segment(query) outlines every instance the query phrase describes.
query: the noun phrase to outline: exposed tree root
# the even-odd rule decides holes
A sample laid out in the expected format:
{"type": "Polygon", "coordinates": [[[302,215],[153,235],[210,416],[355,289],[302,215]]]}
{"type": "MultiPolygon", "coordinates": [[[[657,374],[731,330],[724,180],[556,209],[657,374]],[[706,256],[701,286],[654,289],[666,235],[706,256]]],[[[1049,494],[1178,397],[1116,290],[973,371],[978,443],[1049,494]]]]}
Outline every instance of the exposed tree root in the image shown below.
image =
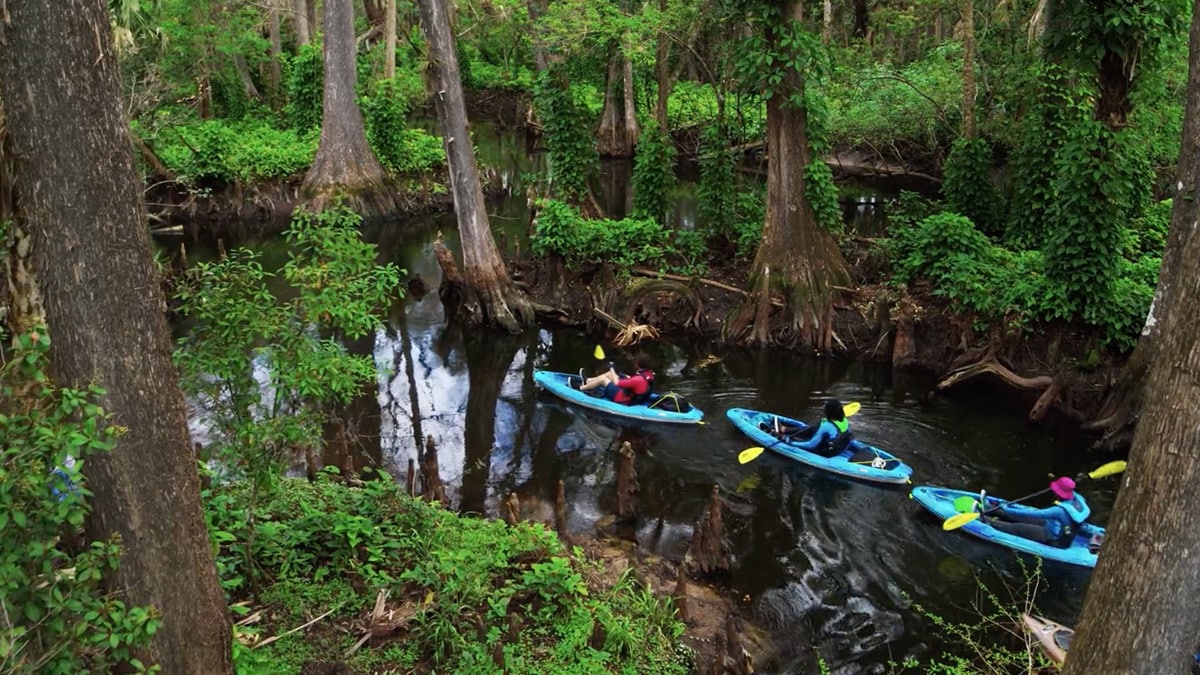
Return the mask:
{"type": "Polygon", "coordinates": [[[1030,377],[1019,376],[999,361],[993,350],[988,350],[983,356],[970,363],[956,367],[938,383],[937,389],[942,390],[952,387],[974,377],[986,374],[991,374],[1010,386],[1024,391],[1040,391],[1041,395],[1030,411],[1029,418],[1032,422],[1041,422],[1050,408],[1057,403],[1063,386],[1053,377],[1046,375],[1030,377]]]}
{"type": "Polygon", "coordinates": [[[453,255],[445,245],[440,231],[434,244],[435,257],[442,271],[442,281],[439,287],[439,295],[447,311],[455,313],[462,320],[471,326],[495,325],[515,334],[534,319],[536,310],[525,295],[504,275],[488,280],[479,287],[470,283],[457,267],[453,255]]]}

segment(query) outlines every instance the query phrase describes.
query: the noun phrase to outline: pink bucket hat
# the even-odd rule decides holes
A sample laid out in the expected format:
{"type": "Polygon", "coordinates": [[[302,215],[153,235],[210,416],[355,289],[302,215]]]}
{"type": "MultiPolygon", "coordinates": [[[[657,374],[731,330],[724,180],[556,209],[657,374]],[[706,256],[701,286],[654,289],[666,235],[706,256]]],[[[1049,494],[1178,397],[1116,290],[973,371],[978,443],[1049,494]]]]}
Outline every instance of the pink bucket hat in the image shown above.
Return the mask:
{"type": "Polygon", "coordinates": [[[1071,477],[1064,476],[1056,479],[1050,483],[1049,488],[1056,496],[1063,500],[1070,500],[1074,498],[1075,481],[1071,477]]]}

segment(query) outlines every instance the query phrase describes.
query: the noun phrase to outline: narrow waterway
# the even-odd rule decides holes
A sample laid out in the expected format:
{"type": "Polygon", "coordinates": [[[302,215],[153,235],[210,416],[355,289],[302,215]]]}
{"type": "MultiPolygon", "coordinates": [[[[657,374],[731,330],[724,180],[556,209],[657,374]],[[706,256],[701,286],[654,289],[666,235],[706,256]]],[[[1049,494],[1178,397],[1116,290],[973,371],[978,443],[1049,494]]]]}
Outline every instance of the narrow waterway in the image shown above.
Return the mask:
{"type": "MultiPolygon", "coordinates": [[[[385,328],[356,348],[372,353],[379,368],[377,386],[352,406],[358,466],[378,466],[401,478],[426,436],[435,439],[440,473],[456,509],[497,516],[499,500],[514,492],[547,519],[557,481],[564,481],[571,527],[584,532],[613,510],[614,450],[626,439],[636,448],[642,515],[633,532],[645,553],[681,558],[714,483],[726,497],[725,523],[735,562],[732,582],[752,614],[793,649],[784,672],[808,672],[802,652],[815,648],[834,673],[885,672],[908,656],[927,658],[953,646],[913,605],[954,620],[972,620],[981,582],[1004,598],[1009,587],[1023,593],[1025,570],[1015,553],[959,533],[946,533],[908,498],[906,488],[887,488],[840,479],[767,453],[749,465],[738,465],[736,454],[754,443],[737,432],[723,415],[731,407],[757,408],[815,421],[826,396],[863,404],[851,423],[857,437],[897,454],[914,468],[914,482],[966,488],[1014,498],[1044,488],[1050,474],[1075,474],[1095,467],[1082,451],[1090,441],[1070,431],[1027,425],[1023,409],[1007,409],[986,390],[956,391],[953,398],[932,394],[932,383],[874,366],[767,351],[734,350],[698,343],[645,345],[658,364],[657,389],[679,391],[706,413],[707,425],[691,428],[629,424],[576,409],[534,389],[532,369],[597,370],[592,341],[575,331],[541,329],[516,337],[468,332],[446,321],[436,291],[440,276],[431,245],[440,230],[453,250],[458,242],[452,214],[370,226],[365,235],[379,244],[382,257],[423,278],[432,292],[395,303],[385,328]]],[[[521,135],[476,124],[481,159],[500,168],[509,195],[493,208],[492,227],[511,250],[526,236],[528,220],[521,178],[541,159],[521,135]]],[[[1052,618],[1072,623],[1080,607],[1088,570],[1046,563],[1037,603],[1052,618]]],[[[884,197],[857,190],[842,203],[851,227],[870,237],[880,233],[884,197]]],[[[629,164],[612,162],[598,183],[604,204],[627,204],[629,164]]],[[[1106,523],[1116,483],[1112,480],[1082,485],[1098,523],[1106,523]]],[[[686,184],[680,187],[674,222],[687,228],[695,224],[695,205],[686,184]]],[[[258,242],[268,261],[284,258],[282,241],[258,242]]],[[[633,354],[605,344],[605,350],[621,364],[633,354]]]]}

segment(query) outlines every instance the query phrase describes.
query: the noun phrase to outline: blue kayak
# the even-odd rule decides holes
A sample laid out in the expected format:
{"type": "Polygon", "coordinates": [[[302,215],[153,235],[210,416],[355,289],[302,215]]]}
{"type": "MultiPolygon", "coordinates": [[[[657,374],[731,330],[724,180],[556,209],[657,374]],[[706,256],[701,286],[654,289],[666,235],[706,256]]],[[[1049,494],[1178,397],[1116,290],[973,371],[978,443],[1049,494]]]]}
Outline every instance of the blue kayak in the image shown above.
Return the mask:
{"type": "MultiPolygon", "coordinates": [[[[989,541],[1050,560],[1088,567],[1094,567],[1098,556],[1089,545],[1095,536],[1097,541],[1102,540],[1105,529],[1087,522],[1081,527],[1068,547],[1060,548],[1002,531],[992,527],[981,518],[972,521],[957,529],[989,541]]],[[[979,493],[929,486],[919,486],[912,490],[911,497],[943,521],[961,512],[954,505],[955,500],[964,497],[978,501],[979,493]]],[[[1040,509],[1020,504],[1009,504],[1007,500],[986,495],[987,508],[1002,506],[1004,511],[1022,515],[1037,515],[1040,509]]]]}
{"type": "Polygon", "coordinates": [[[832,457],[825,457],[810,450],[817,444],[813,439],[800,440],[811,427],[802,421],[765,412],[741,408],[731,408],[726,414],[729,420],[743,433],[764,447],[787,457],[816,468],[849,477],[870,481],[894,484],[904,484],[910,482],[912,469],[893,455],[873,446],[854,440],[840,453],[832,457]],[[776,428],[797,430],[792,434],[796,437],[781,441],[775,432],[776,428]]]}
{"type": "Polygon", "coordinates": [[[581,391],[571,383],[579,384],[579,375],[551,371],[535,370],[534,381],[537,386],[573,404],[616,416],[646,421],[680,424],[701,424],[703,419],[703,412],[697,408],[689,405],[687,411],[678,411],[668,408],[675,399],[669,395],[662,395],[651,393],[649,402],[645,404],[631,405],[614,402],[592,393],[581,391]]]}

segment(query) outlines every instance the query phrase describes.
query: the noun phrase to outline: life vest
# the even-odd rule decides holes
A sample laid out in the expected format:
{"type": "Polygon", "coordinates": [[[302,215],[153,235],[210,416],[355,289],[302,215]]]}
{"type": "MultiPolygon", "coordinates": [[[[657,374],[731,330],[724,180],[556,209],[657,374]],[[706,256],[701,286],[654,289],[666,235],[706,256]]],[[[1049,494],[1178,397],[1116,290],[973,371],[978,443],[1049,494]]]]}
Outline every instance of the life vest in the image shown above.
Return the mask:
{"type": "Polygon", "coordinates": [[[1083,524],[1090,515],[1090,508],[1086,501],[1080,495],[1076,494],[1073,499],[1066,501],[1059,501],[1055,504],[1064,510],[1071,522],[1078,526],[1083,524]]]}
{"type": "Polygon", "coordinates": [[[840,453],[848,446],[853,439],[853,435],[849,431],[849,425],[846,419],[835,421],[826,419],[826,421],[833,425],[837,431],[837,435],[832,438],[827,438],[825,442],[828,444],[828,451],[834,453],[840,453]]]}
{"type": "Polygon", "coordinates": [[[629,405],[642,405],[647,404],[650,400],[650,395],[653,387],[654,375],[653,371],[647,369],[636,371],[632,377],[641,377],[646,383],[645,391],[639,394],[627,388],[626,390],[630,397],[629,405]]]}

